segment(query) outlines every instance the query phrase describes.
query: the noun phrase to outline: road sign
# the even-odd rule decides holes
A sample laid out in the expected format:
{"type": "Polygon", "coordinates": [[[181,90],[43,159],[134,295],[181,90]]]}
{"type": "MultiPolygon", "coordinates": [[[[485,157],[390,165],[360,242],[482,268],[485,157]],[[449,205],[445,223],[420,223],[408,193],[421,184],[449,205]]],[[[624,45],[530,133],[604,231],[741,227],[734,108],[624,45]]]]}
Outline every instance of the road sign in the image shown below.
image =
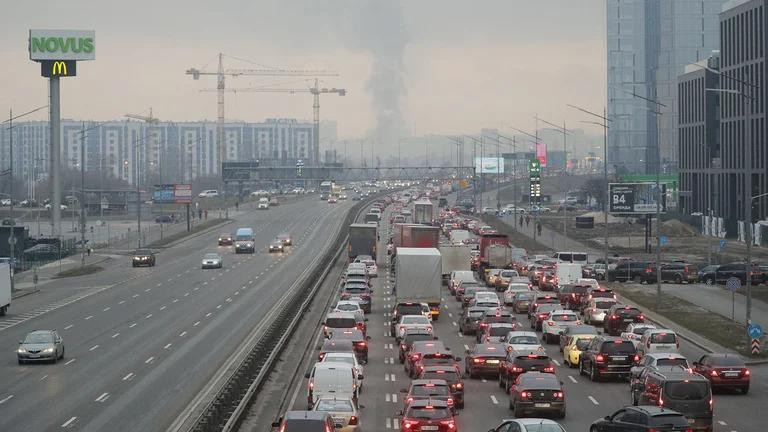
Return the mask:
{"type": "Polygon", "coordinates": [[[719,250],[721,251],[725,249],[727,242],[726,244],[726,240],[722,239],[719,242],[719,250]]]}
{"type": "Polygon", "coordinates": [[[748,327],[748,333],[750,337],[754,339],[758,339],[762,337],[763,335],[763,328],[758,324],[750,324],[748,327]]]}
{"type": "Polygon", "coordinates": [[[754,355],[758,355],[760,352],[760,343],[758,339],[752,339],[751,344],[751,353],[754,355]]]}
{"type": "Polygon", "coordinates": [[[726,282],[726,286],[731,292],[735,292],[739,290],[741,286],[741,282],[739,278],[735,277],[730,277],[726,282]]]}
{"type": "Polygon", "coordinates": [[[660,239],[660,244],[663,246],[667,245],[669,242],[669,238],[666,236],[661,236],[660,239]]]}
{"type": "Polygon", "coordinates": [[[15,236],[14,237],[12,231],[11,234],[8,239],[8,243],[12,245],[15,245],[17,242],[17,240],[15,236]]]}

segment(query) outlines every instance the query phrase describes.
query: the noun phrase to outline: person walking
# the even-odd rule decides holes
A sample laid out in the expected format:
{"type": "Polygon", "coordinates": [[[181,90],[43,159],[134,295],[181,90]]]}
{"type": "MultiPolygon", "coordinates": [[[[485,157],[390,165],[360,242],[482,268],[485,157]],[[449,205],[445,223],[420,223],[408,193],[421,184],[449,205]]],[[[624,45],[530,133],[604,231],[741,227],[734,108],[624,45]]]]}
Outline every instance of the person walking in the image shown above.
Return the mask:
{"type": "Polygon", "coordinates": [[[528,227],[530,222],[530,216],[528,215],[527,214],[525,218],[526,226],[527,227],[528,227]]]}
{"type": "Polygon", "coordinates": [[[521,228],[522,228],[524,221],[524,217],[521,215],[519,219],[519,224],[521,228]]]}
{"type": "Polygon", "coordinates": [[[537,221],[536,225],[537,231],[539,236],[541,236],[542,230],[542,225],[540,221],[537,221]]]}

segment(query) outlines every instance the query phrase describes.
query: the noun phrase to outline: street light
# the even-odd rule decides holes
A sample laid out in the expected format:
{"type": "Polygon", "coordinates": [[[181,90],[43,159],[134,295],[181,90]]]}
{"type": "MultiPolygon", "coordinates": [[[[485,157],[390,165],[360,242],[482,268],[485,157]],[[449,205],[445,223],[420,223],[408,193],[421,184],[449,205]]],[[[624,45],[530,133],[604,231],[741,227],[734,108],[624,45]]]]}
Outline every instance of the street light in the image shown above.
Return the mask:
{"type": "MultiPolygon", "coordinates": [[[[567,154],[567,136],[572,134],[572,131],[566,129],[565,121],[561,127],[538,117],[534,117],[539,121],[540,121],[553,127],[549,129],[559,132],[562,132],[563,136],[563,151],[564,155],[563,182],[561,182],[561,188],[565,189],[565,183],[567,183],[567,165],[568,161],[567,154]]],[[[563,212],[563,235],[566,242],[568,241],[567,232],[567,203],[564,199],[563,212]]],[[[565,194],[565,200],[568,196],[568,190],[565,194]]]]}
{"type": "MultiPolygon", "coordinates": [[[[473,195],[475,211],[477,212],[477,178],[476,147],[477,143],[481,143],[481,161],[482,159],[482,141],[477,139],[472,136],[468,135],[463,135],[463,137],[471,139],[473,142],[473,161],[472,159],[473,167],[473,195]]],[[[481,209],[483,204],[482,185],[482,163],[481,166],[481,186],[480,199],[481,209]]]]}

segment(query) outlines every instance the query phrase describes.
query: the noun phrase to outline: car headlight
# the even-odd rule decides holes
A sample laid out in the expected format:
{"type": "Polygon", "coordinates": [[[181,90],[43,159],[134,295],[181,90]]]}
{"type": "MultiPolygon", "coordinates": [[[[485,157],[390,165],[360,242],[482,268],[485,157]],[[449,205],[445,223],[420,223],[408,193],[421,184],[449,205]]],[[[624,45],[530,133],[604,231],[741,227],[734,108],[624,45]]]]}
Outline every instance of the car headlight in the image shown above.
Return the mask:
{"type": "Polygon", "coordinates": [[[55,350],[54,349],[49,347],[49,348],[44,349],[43,352],[46,353],[51,353],[55,350]]]}
{"type": "Polygon", "coordinates": [[[20,347],[17,349],[17,353],[26,353],[26,349],[24,347],[20,347]]]}
{"type": "Polygon", "coordinates": [[[254,245],[250,243],[248,243],[247,242],[246,247],[251,247],[254,245]]]}

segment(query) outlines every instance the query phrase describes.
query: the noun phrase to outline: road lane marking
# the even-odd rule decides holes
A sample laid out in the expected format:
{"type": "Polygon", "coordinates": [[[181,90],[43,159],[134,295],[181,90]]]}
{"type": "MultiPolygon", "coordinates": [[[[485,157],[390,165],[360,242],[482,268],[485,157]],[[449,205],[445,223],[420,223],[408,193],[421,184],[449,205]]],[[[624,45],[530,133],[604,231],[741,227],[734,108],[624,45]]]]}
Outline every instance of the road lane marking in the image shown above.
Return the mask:
{"type": "Polygon", "coordinates": [[[94,317],[91,315],[88,316],[83,319],[85,320],[89,320],[94,317]]]}
{"type": "Polygon", "coordinates": [[[593,396],[589,395],[588,398],[594,405],[599,405],[599,403],[593,396]]]}
{"type": "Polygon", "coordinates": [[[199,325],[200,323],[200,321],[196,321],[193,325],[193,327],[195,327],[199,325]]]}
{"type": "Polygon", "coordinates": [[[131,297],[136,298],[140,297],[139,296],[139,294],[135,294],[131,297]]]}
{"type": "Polygon", "coordinates": [[[147,288],[146,290],[145,288],[145,292],[150,292],[151,290],[151,288],[147,288]]]}
{"type": "MultiPolygon", "coordinates": [[[[726,426],[727,424],[727,423],[721,420],[719,420],[718,423],[723,426],[726,426]]],[[[2,403],[1,400],[0,403],[2,403]]]]}
{"type": "Polygon", "coordinates": [[[173,298],[172,303],[176,303],[180,300],[177,299],[174,299],[173,298]]]}
{"type": "Polygon", "coordinates": [[[188,293],[187,291],[184,295],[184,297],[186,297],[190,295],[189,291],[188,293]]]}
{"type": "Polygon", "coordinates": [[[162,282],[161,282],[156,285],[158,287],[162,286],[162,282]]]}
{"type": "Polygon", "coordinates": [[[152,317],[154,315],[150,313],[151,314],[146,315],[145,318],[146,319],[148,319],[152,317]]]}
{"type": "Polygon", "coordinates": [[[184,331],[178,335],[180,336],[178,337],[184,337],[187,333],[188,332],[184,331]]]}
{"type": "Polygon", "coordinates": [[[75,415],[74,417],[72,417],[60,426],[63,428],[66,428],[70,426],[77,418],[75,415]]]}
{"type": "Polygon", "coordinates": [[[65,329],[63,330],[67,330],[73,327],[73,325],[71,324],[69,325],[63,328],[65,329]]]}
{"type": "Polygon", "coordinates": [[[573,376],[569,375],[568,374],[568,378],[574,383],[578,383],[578,382],[573,376]]]}
{"type": "Polygon", "coordinates": [[[391,418],[386,418],[385,422],[387,430],[392,428],[391,418]]]}
{"type": "Polygon", "coordinates": [[[464,346],[465,350],[469,350],[469,346],[466,344],[464,344],[464,346]]]}
{"type": "Polygon", "coordinates": [[[458,325],[454,320],[452,323],[453,326],[457,326],[458,325]]]}
{"type": "Polygon", "coordinates": [[[448,315],[450,317],[454,316],[452,314],[452,313],[449,312],[448,315]]]}
{"type": "Polygon", "coordinates": [[[389,379],[389,374],[385,374],[385,381],[387,381],[388,383],[389,379]]]}
{"type": "Polygon", "coordinates": [[[220,304],[216,306],[216,309],[219,309],[223,306],[220,304]]]}
{"type": "Polygon", "coordinates": [[[120,334],[119,332],[114,334],[111,336],[111,338],[115,338],[119,336],[120,334]]]}
{"type": "Polygon", "coordinates": [[[490,398],[492,402],[496,405],[498,405],[498,401],[496,397],[494,396],[496,395],[490,395],[490,398]]]}
{"type": "Polygon", "coordinates": [[[92,351],[98,348],[99,346],[98,344],[93,346],[88,350],[91,351],[92,351]]]}
{"type": "Polygon", "coordinates": [[[395,374],[390,374],[390,380],[391,382],[395,382],[396,381],[396,377],[395,374]]]}
{"type": "Polygon", "coordinates": [[[69,360],[63,365],[68,365],[76,361],[76,360],[77,359],[73,358],[69,360]]]}
{"type": "Polygon", "coordinates": [[[133,323],[129,325],[129,328],[132,328],[136,326],[137,324],[138,323],[133,323]]]}
{"type": "Polygon", "coordinates": [[[121,305],[125,303],[125,302],[126,301],[122,300],[118,302],[118,305],[121,305]]]}
{"type": "Polygon", "coordinates": [[[146,360],[145,359],[145,364],[148,364],[154,361],[154,357],[152,357],[154,356],[150,357],[146,360]]]}
{"type": "Polygon", "coordinates": [[[47,375],[42,376],[39,380],[40,381],[42,381],[46,379],[49,375],[45,374],[47,375]]]}
{"type": "Polygon", "coordinates": [[[397,403],[398,402],[398,398],[396,393],[395,395],[393,392],[392,397],[392,401],[393,403],[397,403]]]}
{"type": "Polygon", "coordinates": [[[170,278],[166,281],[169,282],[170,282],[174,279],[170,278]]]}
{"type": "Polygon", "coordinates": [[[556,359],[552,359],[552,361],[557,365],[555,366],[560,366],[560,364],[556,359]]]}
{"type": "Polygon", "coordinates": [[[107,392],[104,393],[94,400],[96,402],[102,403],[106,401],[109,397],[109,393],[105,393],[107,392]]]}
{"type": "Polygon", "coordinates": [[[385,393],[385,401],[387,402],[391,402],[391,396],[388,392],[386,395],[385,393]]]}
{"type": "Polygon", "coordinates": [[[102,312],[105,312],[110,310],[111,308],[112,307],[107,307],[103,309],[102,312]]]}
{"type": "Polygon", "coordinates": [[[14,395],[12,394],[2,399],[0,399],[0,405],[6,402],[14,397],[14,395]]]}
{"type": "Polygon", "coordinates": [[[132,379],[135,375],[136,374],[132,373],[133,372],[129,373],[121,379],[124,381],[127,381],[132,379]]]}
{"type": "Polygon", "coordinates": [[[172,343],[170,343],[166,344],[163,348],[164,349],[169,349],[172,345],[172,343]]]}
{"type": "Polygon", "coordinates": [[[166,305],[162,305],[164,306],[161,306],[159,310],[164,310],[168,307],[166,305]]]}

